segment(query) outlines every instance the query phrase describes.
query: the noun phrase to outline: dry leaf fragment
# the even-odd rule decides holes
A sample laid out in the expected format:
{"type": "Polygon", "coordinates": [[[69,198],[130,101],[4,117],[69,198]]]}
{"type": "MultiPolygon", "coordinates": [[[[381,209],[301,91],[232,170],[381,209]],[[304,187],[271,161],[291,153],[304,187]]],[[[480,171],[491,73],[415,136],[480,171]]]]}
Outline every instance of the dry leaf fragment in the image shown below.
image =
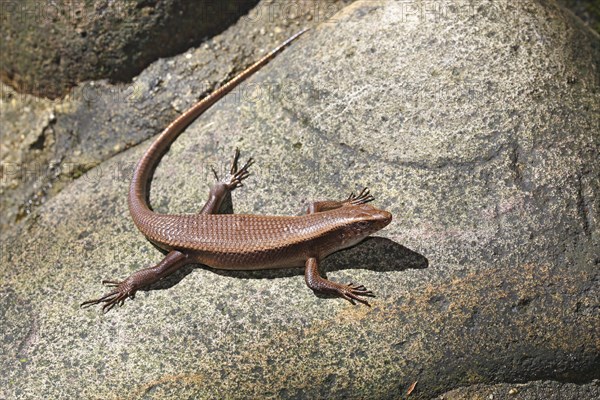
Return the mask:
{"type": "Polygon", "coordinates": [[[417,383],[419,382],[417,381],[416,381],[410,385],[407,391],[406,396],[408,396],[412,393],[415,388],[417,383]]]}

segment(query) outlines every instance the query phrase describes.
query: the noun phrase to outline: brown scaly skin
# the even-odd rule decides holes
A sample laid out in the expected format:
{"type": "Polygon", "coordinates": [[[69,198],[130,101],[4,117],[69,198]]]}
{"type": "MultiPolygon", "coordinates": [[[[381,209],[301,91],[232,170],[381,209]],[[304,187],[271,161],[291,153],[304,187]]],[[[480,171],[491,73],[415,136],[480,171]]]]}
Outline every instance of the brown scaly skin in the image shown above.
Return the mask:
{"type": "Polygon", "coordinates": [[[156,166],[171,144],[190,123],[230,90],[259,69],[300,35],[303,31],[288,40],[210,95],[196,104],[169,125],[148,149],[137,164],[130,187],[128,202],[132,217],[139,230],[155,245],[168,252],[164,259],[157,265],[137,271],[122,281],[107,280],[102,282],[116,288],[98,299],[83,302],[82,307],[103,303],[103,311],[107,312],[117,305],[122,305],[127,298],[134,298],[136,291],[160,280],[187,264],[200,263],[217,269],[248,270],[305,266],[306,284],[315,291],[337,294],[355,304],[354,300],[368,304],[364,297],[373,296],[363,285],[333,283],[319,275],[318,262],[336,251],[352,246],[389,224],[392,218],[391,214],[366,204],[374,199],[366,188],[357,195],[352,194],[344,201],[324,201],[311,203],[305,216],[276,216],[219,214],[223,200],[235,189],[242,186],[254,160],[250,159],[238,169],[239,151],[235,153],[229,174],[219,181],[211,188],[208,200],[199,214],[174,215],[156,214],[150,209],[147,199],[149,181],[156,166]]]}

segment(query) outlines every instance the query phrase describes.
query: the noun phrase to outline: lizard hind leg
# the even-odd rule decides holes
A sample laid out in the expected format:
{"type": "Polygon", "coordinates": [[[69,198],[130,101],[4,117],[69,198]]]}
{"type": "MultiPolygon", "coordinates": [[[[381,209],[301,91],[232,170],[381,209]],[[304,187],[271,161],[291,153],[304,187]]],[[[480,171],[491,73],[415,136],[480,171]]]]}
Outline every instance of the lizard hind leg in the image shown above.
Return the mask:
{"type": "Polygon", "coordinates": [[[249,167],[254,164],[254,158],[249,158],[245,164],[239,169],[238,166],[240,155],[239,149],[236,148],[229,172],[221,179],[213,167],[212,171],[217,181],[211,188],[209,193],[209,197],[207,201],[200,212],[202,214],[229,214],[233,213],[233,207],[231,199],[231,192],[238,188],[243,186],[243,181],[250,176],[249,167]]]}
{"type": "Polygon", "coordinates": [[[251,156],[244,165],[240,168],[238,168],[238,163],[240,156],[240,152],[238,148],[236,148],[235,152],[230,169],[229,174],[223,179],[223,183],[228,186],[229,191],[232,191],[237,188],[243,186],[242,181],[246,179],[250,175],[249,168],[251,166],[254,164],[254,160],[251,156]]]}
{"type": "Polygon", "coordinates": [[[123,281],[107,280],[102,281],[103,285],[115,288],[98,299],[89,300],[82,303],[80,307],[87,307],[104,303],[102,307],[103,312],[106,313],[116,306],[122,306],[127,298],[133,299],[137,291],[150,285],[160,280],[176,271],[187,263],[187,256],[180,252],[173,250],[160,262],[154,266],[136,271],[123,281]]]}
{"type": "Polygon", "coordinates": [[[236,148],[229,172],[221,179],[218,174],[214,167],[211,167],[211,170],[218,184],[225,185],[230,192],[237,188],[243,186],[242,181],[246,179],[250,174],[249,167],[254,164],[254,160],[252,157],[248,159],[246,163],[239,169],[238,166],[240,156],[240,152],[238,148],[236,148]]]}
{"type": "Polygon", "coordinates": [[[96,299],[85,301],[79,306],[83,308],[103,303],[104,303],[102,310],[105,314],[117,305],[121,306],[127,298],[134,298],[136,289],[126,287],[126,281],[113,281],[103,280],[102,283],[110,287],[115,287],[117,288],[96,299]]]}

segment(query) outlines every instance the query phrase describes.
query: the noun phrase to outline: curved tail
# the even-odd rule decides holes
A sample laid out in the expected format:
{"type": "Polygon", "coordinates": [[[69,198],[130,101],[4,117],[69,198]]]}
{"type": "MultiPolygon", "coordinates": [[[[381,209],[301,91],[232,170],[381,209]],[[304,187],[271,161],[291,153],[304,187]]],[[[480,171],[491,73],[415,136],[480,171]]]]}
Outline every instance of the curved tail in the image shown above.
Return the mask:
{"type": "Polygon", "coordinates": [[[146,151],[137,164],[135,168],[130,186],[128,197],[129,210],[136,225],[144,233],[144,217],[154,213],[150,208],[148,200],[149,193],[149,183],[156,167],[163,156],[168,150],[170,146],[189,124],[235,87],[260,69],[297,38],[309,29],[304,29],[291,37],[215,91],[195,104],[168,125],[146,151]]]}

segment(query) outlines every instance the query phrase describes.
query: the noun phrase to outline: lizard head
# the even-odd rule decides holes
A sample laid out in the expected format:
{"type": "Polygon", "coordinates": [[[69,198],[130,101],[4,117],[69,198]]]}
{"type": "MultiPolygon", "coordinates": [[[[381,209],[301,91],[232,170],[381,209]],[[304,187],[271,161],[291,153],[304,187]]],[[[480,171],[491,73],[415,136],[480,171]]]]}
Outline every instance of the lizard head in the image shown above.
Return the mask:
{"type": "Polygon", "coordinates": [[[376,232],[388,225],[392,219],[391,213],[376,208],[368,204],[362,204],[354,206],[349,206],[345,207],[346,216],[346,220],[339,232],[342,245],[348,247],[358,243],[371,234],[376,232]]]}

